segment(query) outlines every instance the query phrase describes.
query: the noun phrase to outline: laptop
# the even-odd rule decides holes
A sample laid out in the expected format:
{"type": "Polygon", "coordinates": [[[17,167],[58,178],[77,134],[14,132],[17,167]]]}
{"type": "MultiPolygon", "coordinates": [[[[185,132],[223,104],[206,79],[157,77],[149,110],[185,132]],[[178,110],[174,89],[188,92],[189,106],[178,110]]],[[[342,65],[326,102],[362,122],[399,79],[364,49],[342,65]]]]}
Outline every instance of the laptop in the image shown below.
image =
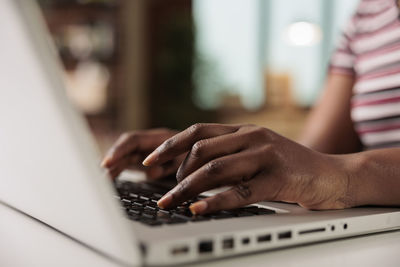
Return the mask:
{"type": "Polygon", "coordinates": [[[264,202],[232,211],[225,211],[202,217],[191,217],[186,208],[188,203],[184,203],[173,211],[159,210],[153,203],[168,189],[162,184],[153,184],[126,179],[122,179],[114,184],[99,166],[100,158],[93,140],[83,118],[67,100],[61,76],[61,65],[47,31],[39,9],[35,1],[17,0],[0,0],[0,152],[0,203],[20,212],[81,244],[83,249],[89,249],[123,266],[156,265],[175,265],[291,246],[397,229],[400,227],[400,208],[364,207],[344,210],[324,211],[311,211],[292,204],[264,202]]]}

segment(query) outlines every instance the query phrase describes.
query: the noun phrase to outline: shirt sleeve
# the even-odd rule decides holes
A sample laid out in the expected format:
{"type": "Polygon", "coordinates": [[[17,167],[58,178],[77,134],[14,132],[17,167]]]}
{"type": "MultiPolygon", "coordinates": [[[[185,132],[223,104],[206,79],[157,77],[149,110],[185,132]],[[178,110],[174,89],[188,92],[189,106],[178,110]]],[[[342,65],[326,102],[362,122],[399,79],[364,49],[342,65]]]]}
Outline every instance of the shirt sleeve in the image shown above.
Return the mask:
{"type": "Polygon", "coordinates": [[[355,60],[355,55],[351,48],[351,43],[355,35],[356,31],[356,15],[354,15],[349,21],[345,27],[337,43],[336,48],[331,57],[328,72],[331,73],[349,75],[354,76],[355,74],[354,66],[355,60]]]}

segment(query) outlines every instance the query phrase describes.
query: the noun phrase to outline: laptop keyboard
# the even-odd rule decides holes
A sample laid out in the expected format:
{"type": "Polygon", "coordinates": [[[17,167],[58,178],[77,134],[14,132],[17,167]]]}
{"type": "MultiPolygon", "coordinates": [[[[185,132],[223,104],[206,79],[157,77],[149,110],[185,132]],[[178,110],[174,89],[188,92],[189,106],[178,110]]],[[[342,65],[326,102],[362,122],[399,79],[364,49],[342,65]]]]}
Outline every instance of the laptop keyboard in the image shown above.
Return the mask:
{"type": "Polygon", "coordinates": [[[193,216],[188,207],[193,203],[205,197],[201,195],[189,201],[183,203],[176,208],[167,210],[161,209],[157,206],[157,201],[168,191],[160,187],[147,183],[120,182],[116,185],[119,196],[115,196],[121,203],[129,219],[151,226],[160,226],[166,224],[180,224],[184,223],[223,219],[271,214],[276,213],[273,210],[262,208],[252,205],[232,210],[224,210],[216,213],[204,215],[199,215],[193,216]]]}

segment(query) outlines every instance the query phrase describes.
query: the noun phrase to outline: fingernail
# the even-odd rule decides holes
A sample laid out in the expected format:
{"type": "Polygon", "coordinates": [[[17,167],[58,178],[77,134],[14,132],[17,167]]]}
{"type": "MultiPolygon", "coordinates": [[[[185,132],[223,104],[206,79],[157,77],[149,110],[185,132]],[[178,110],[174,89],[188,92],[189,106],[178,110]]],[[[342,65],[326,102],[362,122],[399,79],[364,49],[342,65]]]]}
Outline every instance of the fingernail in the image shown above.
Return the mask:
{"type": "Polygon", "coordinates": [[[154,150],[151,154],[146,157],[142,163],[145,166],[150,166],[152,163],[153,162],[157,159],[157,154],[159,154],[155,151],[154,150]]]}
{"type": "Polygon", "coordinates": [[[208,205],[206,201],[201,200],[191,205],[189,208],[193,215],[197,215],[202,213],[207,209],[208,205]]]}
{"type": "Polygon", "coordinates": [[[101,167],[106,167],[108,162],[109,162],[109,158],[107,158],[103,159],[103,161],[101,163],[101,167]]]}
{"type": "Polygon", "coordinates": [[[172,201],[172,195],[168,193],[162,197],[157,203],[157,204],[161,209],[165,209],[172,201]]]}

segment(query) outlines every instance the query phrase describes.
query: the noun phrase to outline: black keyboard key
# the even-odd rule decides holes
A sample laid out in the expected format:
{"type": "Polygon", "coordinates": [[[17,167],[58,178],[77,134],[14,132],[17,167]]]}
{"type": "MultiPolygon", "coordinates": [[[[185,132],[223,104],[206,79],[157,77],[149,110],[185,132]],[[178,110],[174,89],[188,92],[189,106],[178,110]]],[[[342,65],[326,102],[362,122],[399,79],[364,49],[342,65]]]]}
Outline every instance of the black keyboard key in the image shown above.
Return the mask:
{"type": "Polygon", "coordinates": [[[156,218],[156,214],[151,212],[145,211],[141,214],[142,216],[142,217],[150,219],[152,219],[156,218]]]}
{"type": "Polygon", "coordinates": [[[123,199],[122,197],[121,202],[126,203],[131,203],[131,200],[124,198],[123,199]]]}
{"type": "Polygon", "coordinates": [[[156,199],[151,199],[150,202],[151,202],[155,205],[157,206],[158,200],[156,199]]]}
{"type": "Polygon", "coordinates": [[[138,209],[129,209],[128,211],[128,215],[140,215],[142,211],[138,209]]]}
{"type": "Polygon", "coordinates": [[[148,201],[141,198],[137,198],[139,199],[135,199],[134,201],[140,203],[144,203],[148,202],[148,201]]]}
{"type": "Polygon", "coordinates": [[[147,200],[146,205],[149,206],[153,207],[158,208],[157,202],[152,201],[148,201],[147,200]]]}
{"type": "Polygon", "coordinates": [[[185,210],[179,210],[171,213],[184,216],[188,217],[192,217],[193,215],[189,209],[185,210]]]}
{"type": "Polygon", "coordinates": [[[169,212],[162,210],[158,210],[156,215],[157,217],[157,219],[163,219],[167,220],[171,218],[171,216],[169,212]]]}
{"type": "Polygon", "coordinates": [[[153,199],[157,200],[162,199],[160,198],[164,195],[157,193],[153,193],[151,197],[153,199]]]}
{"type": "Polygon", "coordinates": [[[149,201],[151,199],[149,197],[142,195],[141,194],[140,199],[145,201],[149,201]]]}
{"type": "Polygon", "coordinates": [[[137,221],[141,220],[142,217],[140,215],[134,214],[130,214],[129,213],[128,218],[132,220],[137,221]]]}
{"type": "Polygon", "coordinates": [[[139,198],[139,194],[135,193],[129,193],[128,196],[133,199],[135,199],[139,198]]]}
{"type": "Polygon", "coordinates": [[[132,203],[132,206],[137,207],[144,207],[143,203],[140,203],[135,201],[135,202],[132,203]]]}
{"type": "Polygon", "coordinates": [[[157,206],[157,202],[167,191],[157,186],[143,183],[120,182],[122,183],[117,184],[117,190],[121,197],[115,197],[120,200],[129,218],[133,220],[138,221],[151,226],[165,224],[176,224],[180,223],[205,221],[213,219],[217,220],[222,219],[269,214],[275,213],[274,211],[254,206],[250,206],[233,210],[221,211],[217,213],[198,216],[193,216],[189,209],[191,204],[206,197],[204,196],[199,196],[191,200],[186,201],[176,208],[169,210],[162,210],[157,206]]]}
{"type": "Polygon", "coordinates": [[[157,208],[153,206],[148,206],[148,205],[144,207],[144,210],[147,211],[156,211],[157,209],[157,208]]]}

